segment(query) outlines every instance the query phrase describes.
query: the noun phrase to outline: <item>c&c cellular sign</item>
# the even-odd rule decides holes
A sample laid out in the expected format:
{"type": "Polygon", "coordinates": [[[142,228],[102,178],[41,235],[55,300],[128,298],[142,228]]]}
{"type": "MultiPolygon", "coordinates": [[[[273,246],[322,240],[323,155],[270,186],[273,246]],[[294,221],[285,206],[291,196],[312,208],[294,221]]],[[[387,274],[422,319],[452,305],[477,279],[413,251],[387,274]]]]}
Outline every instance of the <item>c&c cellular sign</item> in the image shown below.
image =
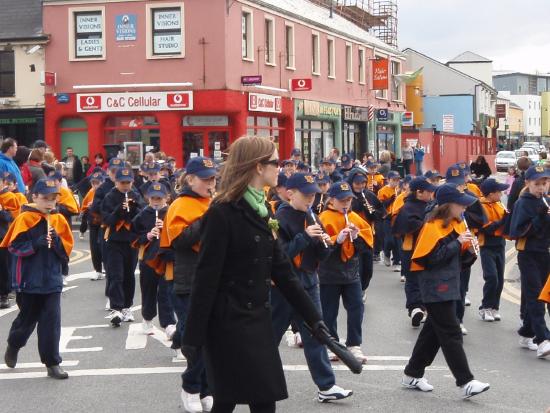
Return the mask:
{"type": "Polygon", "coordinates": [[[179,110],[193,110],[193,92],[189,91],[181,91],[177,92],[147,92],[125,93],[113,93],[77,94],[77,112],[118,112],[141,111],[156,111],[179,110]]]}

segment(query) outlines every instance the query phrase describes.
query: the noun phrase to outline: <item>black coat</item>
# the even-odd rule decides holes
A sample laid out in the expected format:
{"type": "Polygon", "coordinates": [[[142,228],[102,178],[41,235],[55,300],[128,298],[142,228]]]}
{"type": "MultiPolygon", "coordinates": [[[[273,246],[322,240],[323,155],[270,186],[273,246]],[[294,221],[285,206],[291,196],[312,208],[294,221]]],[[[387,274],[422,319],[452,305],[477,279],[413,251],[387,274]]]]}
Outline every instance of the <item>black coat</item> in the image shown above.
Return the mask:
{"type": "Polygon", "coordinates": [[[207,375],[215,400],[240,404],[271,402],[288,398],[285,380],[271,321],[270,292],[272,280],[288,301],[309,325],[321,320],[321,316],[302,287],[278,241],[274,239],[266,219],[262,218],[242,199],[234,203],[219,203],[212,205],[203,218],[201,233],[201,246],[183,340],[184,345],[203,346],[207,375]]]}

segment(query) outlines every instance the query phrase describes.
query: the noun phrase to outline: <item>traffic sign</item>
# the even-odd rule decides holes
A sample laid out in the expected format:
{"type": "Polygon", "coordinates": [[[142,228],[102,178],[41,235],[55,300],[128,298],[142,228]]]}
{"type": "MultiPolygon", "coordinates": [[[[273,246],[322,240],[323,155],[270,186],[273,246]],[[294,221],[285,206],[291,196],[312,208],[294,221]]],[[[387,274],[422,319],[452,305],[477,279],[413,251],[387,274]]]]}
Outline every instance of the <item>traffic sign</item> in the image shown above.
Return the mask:
{"type": "Polygon", "coordinates": [[[308,91],[312,90],[312,79],[310,78],[304,78],[300,79],[292,79],[290,80],[291,84],[291,90],[294,91],[308,91]]]}

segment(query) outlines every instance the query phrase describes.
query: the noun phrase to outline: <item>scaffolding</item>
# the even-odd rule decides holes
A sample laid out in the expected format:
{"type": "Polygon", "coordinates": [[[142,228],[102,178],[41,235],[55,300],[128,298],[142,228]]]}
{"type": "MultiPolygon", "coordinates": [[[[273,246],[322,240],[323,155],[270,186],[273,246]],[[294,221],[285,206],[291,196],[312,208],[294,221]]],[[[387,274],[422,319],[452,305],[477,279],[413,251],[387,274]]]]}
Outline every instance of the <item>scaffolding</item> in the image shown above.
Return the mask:
{"type": "Polygon", "coordinates": [[[373,34],[381,40],[391,46],[397,47],[397,5],[395,0],[309,0],[313,3],[329,9],[331,13],[333,12],[338,14],[365,30],[373,34]]]}

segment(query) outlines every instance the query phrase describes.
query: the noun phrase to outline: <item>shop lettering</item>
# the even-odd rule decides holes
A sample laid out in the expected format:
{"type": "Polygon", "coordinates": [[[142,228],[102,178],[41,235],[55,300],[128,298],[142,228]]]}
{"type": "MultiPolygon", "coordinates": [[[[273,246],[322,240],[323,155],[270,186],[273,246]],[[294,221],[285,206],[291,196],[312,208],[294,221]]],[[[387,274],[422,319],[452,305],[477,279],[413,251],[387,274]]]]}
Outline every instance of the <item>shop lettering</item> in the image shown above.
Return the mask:
{"type": "Polygon", "coordinates": [[[77,112],[96,112],[139,111],[188,110],[193,110],[193,96],[192,92],[145,92],[141,93],[109,93],[94,95],[83,94],[78,96],[78,103],[77,112]]]}
{"type": "Polygon", "coordinates": [[[107,107],[114,108],[135,107],[156,107],[160,105],[162,99],[151,97],[140,97],[136,98],[132,97],[125,98],[125,97],[116,98],[108,97],[106,101],[107,107]]]}
{"type": "Polygon", "coordinates": [[[360,108],[356,108],[349,106],[345,106],[344,109],[344,118],[345,120],[354,121],[368,121],[368,111],[365,109],[360,108]]]}
{"type": "Polygon", "coordinates": [[[180,12],[155,12],[155,29],[180,29],[180,12]]]}
{"type": "Polygon", "coordinates": [[[102,32],[102,25],[101,16],[77,16],[77,32],[79,33],[102,32]]]}
{"type": "Polygon", "coordinates": [[[259,94],[255,94],[249,93],[249,110],[254,111],[259,111],[280,113],[282,108],[282,101],[281,97],[268,95],[259,94]]]}
{"type": "Polygon", "coordinates": [[[315,101],[304,101],[304,105],[303,108],[305,116],[312,116],[317,117],[321,116],[328,117],[341,117],[341,107],[337,105],[322,104],[322,103],[315,101]]]}

